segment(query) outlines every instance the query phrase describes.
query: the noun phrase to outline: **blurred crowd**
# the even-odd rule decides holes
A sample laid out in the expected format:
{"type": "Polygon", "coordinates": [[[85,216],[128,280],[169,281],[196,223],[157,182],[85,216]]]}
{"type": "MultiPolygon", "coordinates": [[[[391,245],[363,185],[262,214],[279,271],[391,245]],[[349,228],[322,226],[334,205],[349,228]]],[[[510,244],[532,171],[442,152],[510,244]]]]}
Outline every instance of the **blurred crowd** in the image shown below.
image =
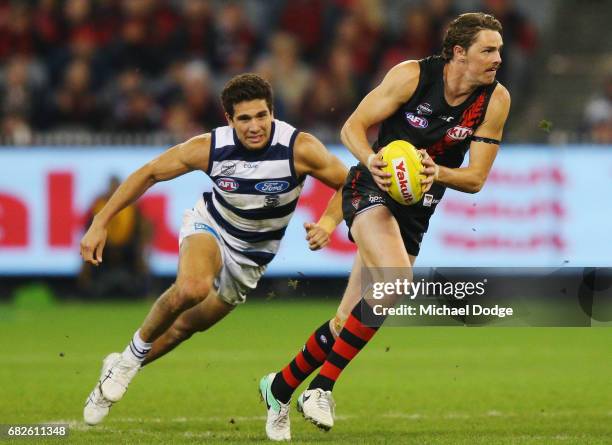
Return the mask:
{"type": "Polygon", "coordinates": [[[586,104],[584,115],[584,133],[589,141],[601,144],[612,144],[612,71],[604,79],[602,88],[586,104]]]}
{"type": "MultiPolygon", "coordinates": [[[[240,72],[255,71],[270,80],[275,90],[275,115],[302,129],[308,129],[327,141],[337,141],[339,128],[357,104],[391,66],[403,60],[421,58],[438,52],[446,24],[460,12],[453,0],[403,1],[367,0],[252,0],[230,1],[189,0],[0,0],[0,130],[4,143],[30,144],[37,133],[77,133],[170,134],[176,141],[208,130],[225,122],[217,95],[227,80],[240,72]]],[[[529,91],[528,57],[537,49],[537,32],[531,21],[509,0],[483,0],[479,10],[492,13],[504,24],[504,64],[498,78],[509,86],[515,98],[529,91]]]]}

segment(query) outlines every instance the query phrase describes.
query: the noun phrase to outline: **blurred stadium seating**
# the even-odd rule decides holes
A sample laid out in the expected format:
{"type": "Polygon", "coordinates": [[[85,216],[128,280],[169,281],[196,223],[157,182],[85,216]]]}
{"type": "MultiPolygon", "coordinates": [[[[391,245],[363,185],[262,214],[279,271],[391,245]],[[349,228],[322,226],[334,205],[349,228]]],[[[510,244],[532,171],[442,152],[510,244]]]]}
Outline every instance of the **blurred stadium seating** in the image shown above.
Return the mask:
{"type": "MultiPolygon", "coordinates": [[[[513,109],[507,132],[506,142],[585,141],[591,137],[592,122],[582,116],[586,105],[611,69],[610,31],[606,23],[611,7],[607,2],[479,0],[441,0],[422,2],[415,0],[299,0],[293,1],[243,0],[230,2],[199,0],[48,0],[16,1],[4,0],[0,2],[1,141],[3,145],[127,144],[170,144],[218,125],[223,118],[217,96],[225,81],[237,73],[253,70],[269,78],[276,90],[276,115],[316,134],[326,142],[338,142],[338,128],[359,101],[394,63],[438,52],[445,24],[458,13],[478,9],[494,13],[504,25],[504,66],[498,77],[513,93],[513,109]],[[538,126],[541,120],[553,122],[552,132],[543,132],[538,126]]],[[[599,117],[597,142],[611,142],[601,127],[599,117]]],[[[603,128],[611,125],[609,115],[603,128]]]]}

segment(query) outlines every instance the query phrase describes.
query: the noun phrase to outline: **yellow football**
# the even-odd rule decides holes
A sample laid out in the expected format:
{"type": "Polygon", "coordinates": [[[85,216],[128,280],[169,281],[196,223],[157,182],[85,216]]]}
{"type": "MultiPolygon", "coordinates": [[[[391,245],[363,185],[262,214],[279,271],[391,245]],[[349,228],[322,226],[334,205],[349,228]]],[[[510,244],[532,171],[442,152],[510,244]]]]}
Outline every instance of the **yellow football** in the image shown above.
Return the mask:
{"type": "Polygon", "coordinates": [[[391,185],[388,192],[391,197],[397,202],[403,205],[413,205],[421,200],[423,194],[420,181],[425,177],[420,173],[422,168],[421,155],[413,145],[406,141],[402,140],[394,140],[382,149],[382,159],[388,164],[383,170],[391,175],[391,185]]]}

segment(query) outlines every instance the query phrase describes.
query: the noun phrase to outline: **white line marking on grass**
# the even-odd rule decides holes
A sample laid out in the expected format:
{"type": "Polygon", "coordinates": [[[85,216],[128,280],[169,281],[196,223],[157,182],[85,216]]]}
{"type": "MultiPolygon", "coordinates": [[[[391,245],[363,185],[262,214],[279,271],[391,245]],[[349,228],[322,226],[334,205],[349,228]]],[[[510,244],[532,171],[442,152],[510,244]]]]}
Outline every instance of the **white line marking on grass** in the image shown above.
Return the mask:
{"type": "Polygon", "coordinates": [[[173,418],[159,417],[133,418],[135,417],[113,418],[109,419],[109,422],[141,423],[143,422],[158,423],[163,423],[167,422],[172,423],[201,422],[213,422],[217,421],[224,422],[230,422],[230,420],[239,421],[253,421],[266,420],[266,416],[200,416],[198,417],[177,417],[173,418]]]}
{"type": "Polygon", "coordinates": [[[471,416],[469,414],[463,413],[459,413],[451,412],[453,413],[449,413],[442,416],[445,419],[469,419],[471,416]]]}
{"type": "MultiPolygon", "coordinates": [[[[42,422],[48,424],[67,424],[72,431],[100,431],[112,433],[122,433],[111,426],[123,423],[144,424],[183,423],[192,422],[205,424],[211,422],[229,423],[233,420],[235,422],[257,422],[266,420],[266,416],[258,416],[209,416],[187,417],[182,416],[170,418],[166,417],[110,417],[104,425],[92,426],[87,425],[80,419],[61,419],[42,422]]],[[[511,418],[523,415],[515,412],[503,412],[496,410],[490,410],[485,412],[473,414],[456,412],[451,412],[436,414],[426,414],[414,412],[395,412],[381,413],[379,417],[390,419],[403,419],[417,421],[422,419],[435,420],[439,419],[460,420],[488,417],[498,417],[511,418]]],[[[547,411],[543,412],[528,413],[531,418],[535,416],[546,418],[555,417],[573,417],[582,414],[575,411],[547,411]]],[[[360,415],[349,414],[336,416],[338,420],[350,420],[371,419],[371,415],[360,415]]],[[[150,431],[138,429],[129,430],[149,435],[159,434],[150,431]]],[[[570,437],[563,435],[555,436],[555,440],[569,440],[570,437]]],[[[210,432],[202,431],[194,434],[203,435],[203,437],[209,437],[210,432]]],[[[604,416],[612,416],[612,411],[598,413],[604,416]]],[[[214,437],[221,437],[216,431],[214,437]]]]}
{"type": "MultiPolygon", "coordinates": [[[[203,438],[211,439],[209,438],[220,439],[235,439],[235,431],[228,432],[218,431],[213,432],[211,431],[202,431],[198,432],[190,431],[185,432],[181,433],[182,436],[188,438],[205,439],[203,438]]],[[[249,433],[244,433],[246,438],[252,435],[249,433]]],[[[260,436],[254,436],[257,438],[260,436]]]]}
{"type": "Polygon", "coordinates": [[[397,418],[415,420],[423,418],[423,415],[418,413],[402,413],[394,412],[392,413],[387,413],[382,415],[382,417],[389,418],[397,418]]]}
{"type": "MultiPolygon", "coordinates": [[[[125,430],[118,429],[110,427],[107,425],[100,425],[92,426],[85,424],[82,420],[68,419],[61,419],[59,420],[54,420],[46,422],[41,422],[44,424],[64,424],[68,425],[70,431],[92,431],[116,434],[121,434],[125,432],[125,430]]],[[[159,433],[154,432],[140,428],[135,429],[130,429],[131,433],[135,432],[141,434],[151,436],[157,436],[159,433]]]]}
{"type": "Polygon", "coordinates": [[[195,432],[188,431],[181,434],[183,437],[187,438],[206,439],[211,438],[212,434],[213,435],[211,431],[199,432],[197,433],[195,432]]]}
{"type": "Polygon", "coordinates": [[[42,422],[42,424],[67,424],[70,430],[79,431],[87,431],[93,427],[88,425],[82,421],[73,419],[61,419],[59,420],[54,420],[50,421],[42,422]]]}

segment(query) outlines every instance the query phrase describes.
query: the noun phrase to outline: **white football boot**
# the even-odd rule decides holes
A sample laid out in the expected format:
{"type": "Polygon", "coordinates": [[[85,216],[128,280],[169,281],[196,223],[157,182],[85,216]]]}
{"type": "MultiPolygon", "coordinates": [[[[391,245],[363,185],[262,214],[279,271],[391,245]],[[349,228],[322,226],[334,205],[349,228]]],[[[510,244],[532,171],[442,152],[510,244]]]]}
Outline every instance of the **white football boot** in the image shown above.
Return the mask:
{"type": "Polygon", "coordinates": [[[124,395],[129,384],[141,367],[141,363],[135,360],[125,358],[120,354],[119,360],[115,361],[108,371],[104,375],[101,380],[100,387],[102,394],[105,398],[114,403],[119,401],[124,395]]]}
{"type": "Polygon", "coordinates": [[[315,389],[305,391],[298,397],[297,404],[298,411],[302,413],[304,417],[319,428],[328,431],[333,427],[335,414],[335,403],[331,391],[325,391],[316,387],[315,389]]]}
{"type": "Polygon", "coordinates": [[[102,380],[109,370],[121,357],[121,353],[112,353],[104,359],[100,378],[92,391],[89,395],[86,401],[83,413],[84,422],[90,425],[97,425],[106,417],[113,403],[104,397],[100,389],[100,385],[102,380]]]}
{"type": "Polygon", "coordinates": [[[267,437],[271,440],[276,441],[291,440],[290,426],[289,411],[290,403],[284,404],[274,397],[271,390],[271,386],[276,374],[271,372],[260,380],[259,389],[262,400],[266,403],[267,409],[266,431],[267,437]]]}

